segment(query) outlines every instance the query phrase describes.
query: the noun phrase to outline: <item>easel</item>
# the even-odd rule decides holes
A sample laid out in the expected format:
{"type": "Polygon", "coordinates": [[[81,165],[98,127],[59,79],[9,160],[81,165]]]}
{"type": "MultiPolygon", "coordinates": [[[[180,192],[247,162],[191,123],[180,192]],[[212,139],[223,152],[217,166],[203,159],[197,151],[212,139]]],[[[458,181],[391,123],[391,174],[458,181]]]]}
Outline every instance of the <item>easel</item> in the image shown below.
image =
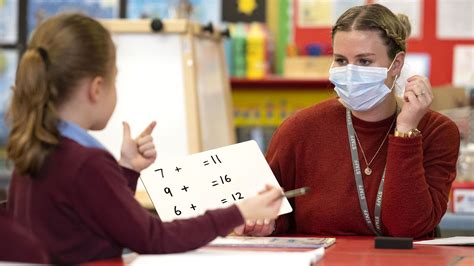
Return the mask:
{"type": "MultiPolygon", "coordinates": [[[[214,32],[212,25],[203,26],[184,20],[174,20],[164,21],[148,20],[102,20],[101,23],[111,32],[116,45],[118,74],[116,83],[118,98],[116,109],[104,131],[92,133],[118,158],[122,139],[122,121],[128,121],[132,129],[132,135],[135,136],[152,121],[157,121],[157,126],[153,134],[159,158],[180,157],[185,155],[235,143],[235,133],[233,123],[230,89],[224,59],[221,33],[214,32]]],[[[144,190],[138,188],[137,197],[144,206],[152,207],[144,190]]]]}

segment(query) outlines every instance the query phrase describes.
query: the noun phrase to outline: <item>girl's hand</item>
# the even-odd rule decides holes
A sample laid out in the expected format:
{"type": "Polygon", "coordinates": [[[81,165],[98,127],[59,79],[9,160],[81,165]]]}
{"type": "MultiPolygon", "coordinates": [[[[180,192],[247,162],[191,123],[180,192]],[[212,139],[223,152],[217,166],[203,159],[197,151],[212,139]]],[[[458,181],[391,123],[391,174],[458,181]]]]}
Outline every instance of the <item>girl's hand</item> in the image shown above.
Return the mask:
{"type": "Polygon", "coordinates": [[[408,79],[403,98],[404,102],[400,113],[397,118],[397,130],[401,132],[407,132],[417,127],[419,122],[426,113],[433,100],[433,95],[431,86],[429,80],[425,77],[415,75],[408,79]]]}
{"type": "Polygon", "coordinates": [[[268,235],[273,232],[274,220],[278,215],[283,197],[283,191],[279,188],[267,185],[264,191],[258,193],[260,194],[237,203],[237,205],[243,217],[252,226],[246,225],[244,227],[240,226],[235,229],[235,234],[250,234],[252,230],[254,235],[268,235]],[[254,223],[251,221],[257,221],[254,223]],[[245,230],[246,227],[249,230],[245,230]]]}
{"type": "Polygon", "coordinates": [[[121,166],[129,168],[139,172],[149,166],[155,161],[156,157],[156,152],[155,148],[151,134],[153,130],[156,125],[156,122],[151,122],[148,126],[136,139],[132,139],[129,125],[127,122],[123,122],[123,140],[121,150],[121,157],[119,163],[121,166]]]}
{"type": "Polygon", "coordinates": [[[249,221],[251,220],[246,221],[246,223],[234,229],[234,233],[237,235],[261,236],[267,236],[271,234],[272,234],[275,229],[275,220],[273,219],[262,219],[264,220],[249,221]]]}

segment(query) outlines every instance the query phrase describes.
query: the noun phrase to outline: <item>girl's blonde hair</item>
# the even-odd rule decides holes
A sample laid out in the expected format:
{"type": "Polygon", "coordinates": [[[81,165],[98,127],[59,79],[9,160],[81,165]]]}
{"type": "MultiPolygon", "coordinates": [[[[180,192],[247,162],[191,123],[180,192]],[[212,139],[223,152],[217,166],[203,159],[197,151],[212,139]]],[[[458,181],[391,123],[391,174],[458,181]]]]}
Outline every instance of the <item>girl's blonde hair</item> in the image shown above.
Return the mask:
{"type": "Polygon", "coordinates": [[[383,5],[377,4],[372,4],[370,5],[358,6],[350,8],[339,17],[332,29],[332,40],[338,31],[350,31],[355,30],[364,31],[366,30],[379,32],[382,39],[388,48],[388,55],[392,60],[398,52],[403,51],[405,52],[407,48],[407,40],[411,32],[411,26],[407,16],[402,14],[396,15],[383,5]]]}
{"type": "Polygon", "coordinates": [[[37,28],[26,51],[22,57],[17,71],[12,100],[6,117],[10,127],[10,131],[6,149],[8,159],[14,162],[16,172],[21,175],[27,175],[34,177],[40,169],[46,157],[59,143],[60,135],[57,127],[59,120],[57,110],[58,106],[68,100],[79,81],[85,78],[98,76],[110,77],[115,61],[115,49],[109,32],[98,22],[86,16],[78,14],[65,14],[50,18],[37,28]]]}

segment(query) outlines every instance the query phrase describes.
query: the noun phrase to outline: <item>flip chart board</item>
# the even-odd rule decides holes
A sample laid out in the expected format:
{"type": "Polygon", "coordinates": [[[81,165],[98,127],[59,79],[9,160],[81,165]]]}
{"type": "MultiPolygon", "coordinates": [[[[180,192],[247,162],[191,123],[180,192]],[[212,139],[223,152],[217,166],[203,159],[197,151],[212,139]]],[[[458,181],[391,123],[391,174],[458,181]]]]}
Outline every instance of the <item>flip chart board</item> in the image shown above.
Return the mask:
{"type": "MultiPolygon", "coordinates": [[[[151,27],[156,20],[102,20],[101,23],[111,32],[116,48],[116,61],[118,72],[116,84],[118,101],[115,110],[109,122],[104,130],[91,133],[118,159],[122,140],[122,121],[128,121],[132,130],[132,136],[136,136],[152,121],[156,121],[157,125],[152,135],[158,152],[158,161],[168,158],[174,158],[235,143],[235,135],[232,117],[229,83],[226,73],[221,34],[205,32],[202,27],[186,20],[159,21],[162,27],[158,30],[151,27]]],[[[147,199],[139,197],[141,203],[147,207],[147,199]]],[[[143,189],[139,186],[137,195],[144,194],[143,189]]]]}

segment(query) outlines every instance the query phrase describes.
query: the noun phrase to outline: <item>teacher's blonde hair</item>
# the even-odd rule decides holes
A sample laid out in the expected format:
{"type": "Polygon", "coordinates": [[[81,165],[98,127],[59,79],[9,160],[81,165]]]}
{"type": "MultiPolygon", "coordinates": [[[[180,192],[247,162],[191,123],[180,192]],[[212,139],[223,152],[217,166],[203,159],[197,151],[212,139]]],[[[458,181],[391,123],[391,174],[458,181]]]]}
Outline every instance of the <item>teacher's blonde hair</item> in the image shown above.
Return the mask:
{"type": "Polygon", "coordinates": [[[401,51],[406,52],[407,46],[407,40],[411,32],[411,26],[408,17],[402,14],[396,15],[383,5],[377,4],[369,4],[371,5],[356,6],[349,9],[340,16],[332,29],[332,40],[338,31],[350,31],[354,30],[365,31],[377,31],[384,42],[388,49],[388,54],[389,58],[394,59],[395,55],[401,51]]]}

